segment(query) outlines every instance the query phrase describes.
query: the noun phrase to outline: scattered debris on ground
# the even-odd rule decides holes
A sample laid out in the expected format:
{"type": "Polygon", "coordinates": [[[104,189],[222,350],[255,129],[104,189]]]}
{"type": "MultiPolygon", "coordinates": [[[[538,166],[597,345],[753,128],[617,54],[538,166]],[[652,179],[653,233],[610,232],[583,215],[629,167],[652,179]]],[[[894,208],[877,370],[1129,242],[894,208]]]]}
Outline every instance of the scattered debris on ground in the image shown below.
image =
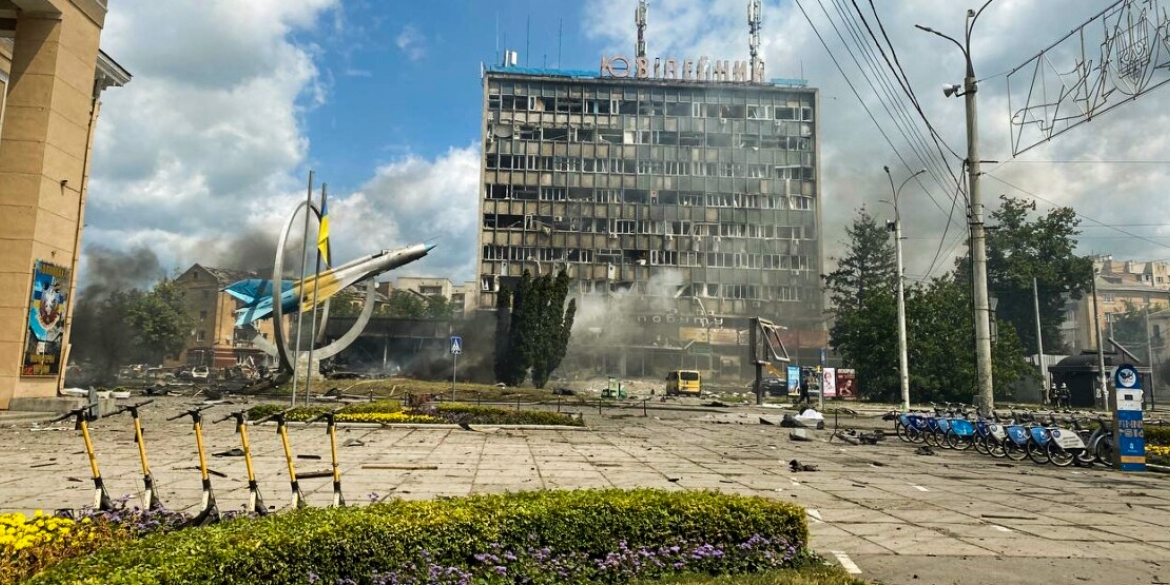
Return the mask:
{"type": "Polygon", "coordinates": [[[798,460],[794,459],[789,462],[790,470],[793,472],[815,472],[820,470],[816,466],[807,464],[801,464],[798,460]]]}

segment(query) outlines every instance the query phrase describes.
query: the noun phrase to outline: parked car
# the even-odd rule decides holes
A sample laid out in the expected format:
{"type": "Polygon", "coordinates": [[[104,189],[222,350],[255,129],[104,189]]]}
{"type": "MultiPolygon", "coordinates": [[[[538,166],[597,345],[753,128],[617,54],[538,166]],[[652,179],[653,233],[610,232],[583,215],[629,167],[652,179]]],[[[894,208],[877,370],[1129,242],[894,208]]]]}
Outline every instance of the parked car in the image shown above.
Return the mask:
{"type": "Polygon", "coordinates": [[[189,373],[192,380],[200,380],[205,381],[210,378],[210,369],[206,366],[194,366],[189,373]]]}
{"type": "Polygon", "coordinates": [[[762,388],[765,394],[773,396],[785,396],[788,392],[786,380],[778,377],[764,377],[761,381],[762,388]]]}

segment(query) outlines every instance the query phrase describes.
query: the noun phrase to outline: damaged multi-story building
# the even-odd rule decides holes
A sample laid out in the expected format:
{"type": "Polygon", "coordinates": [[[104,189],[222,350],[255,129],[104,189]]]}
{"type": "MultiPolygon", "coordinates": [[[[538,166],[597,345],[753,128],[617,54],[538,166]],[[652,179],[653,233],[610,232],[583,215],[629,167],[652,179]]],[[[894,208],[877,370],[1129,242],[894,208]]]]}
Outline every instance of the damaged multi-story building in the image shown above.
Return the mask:
{"type": "Polygon", "coordinates": [[[819,176],[819,92],[800,80],[762,80],[763,66],[744,62],[604,57],[599,72],[518,67],[513,52],[501,64],[483,69],[483,150],[480,237],[480,307],[494,307],[499,289],[513,286],[524,270],[545,274],[566,268],[582,304],[594,300],[609,317],[576,336],[585,345],[591,333],[605,339],[604,329],[623,326],[625,334],[595,344],[621,360],[620,368],[605,364],[610,373],[649,375],[665,367],[688,367],[746,374],[743,346],[749,317],[762,316],[788,328],[785,343],[811,363],[825,345],[823,306],[819,277],[822,270],[821,196],[819,176]]]}

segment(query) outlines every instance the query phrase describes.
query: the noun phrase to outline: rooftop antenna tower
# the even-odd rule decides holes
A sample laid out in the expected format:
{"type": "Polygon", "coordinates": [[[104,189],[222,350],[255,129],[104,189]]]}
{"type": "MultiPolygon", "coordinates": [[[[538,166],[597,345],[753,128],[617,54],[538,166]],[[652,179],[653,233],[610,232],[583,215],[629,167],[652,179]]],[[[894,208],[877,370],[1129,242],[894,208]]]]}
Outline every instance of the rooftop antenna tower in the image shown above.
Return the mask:
{"type": "Polygon", "coordinates": [[[750,56],[751,80],[755,82],[762,81],[755,78],[760,64],[759,50],[760,40],[760,31],[762,20],[762,4],[760,0],[749,0],[748,5],[748,21],[750,33],[750,38],[749,42],[750,56]]]}
{"type": "Polygon", "coordinates": [[[644,34],[646,26],[647,3],[646,0],[640,0],[636,12],[637,41],[635,54],[637,58],[645,58],[646,54],[646,46],[644,34]]]}

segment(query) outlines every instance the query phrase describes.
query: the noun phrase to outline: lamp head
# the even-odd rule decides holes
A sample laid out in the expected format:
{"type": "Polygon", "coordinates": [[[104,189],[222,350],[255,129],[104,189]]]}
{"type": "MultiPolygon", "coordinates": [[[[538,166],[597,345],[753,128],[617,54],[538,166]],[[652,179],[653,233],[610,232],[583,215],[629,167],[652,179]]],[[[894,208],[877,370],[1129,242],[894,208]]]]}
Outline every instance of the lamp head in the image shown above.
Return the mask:
{"type": "Polygon", "coordinates": [[[959,84],[945,84],[943,87],[943,92],[945,97],[950,97],[957,94],[961,87],[959,84]]]}

